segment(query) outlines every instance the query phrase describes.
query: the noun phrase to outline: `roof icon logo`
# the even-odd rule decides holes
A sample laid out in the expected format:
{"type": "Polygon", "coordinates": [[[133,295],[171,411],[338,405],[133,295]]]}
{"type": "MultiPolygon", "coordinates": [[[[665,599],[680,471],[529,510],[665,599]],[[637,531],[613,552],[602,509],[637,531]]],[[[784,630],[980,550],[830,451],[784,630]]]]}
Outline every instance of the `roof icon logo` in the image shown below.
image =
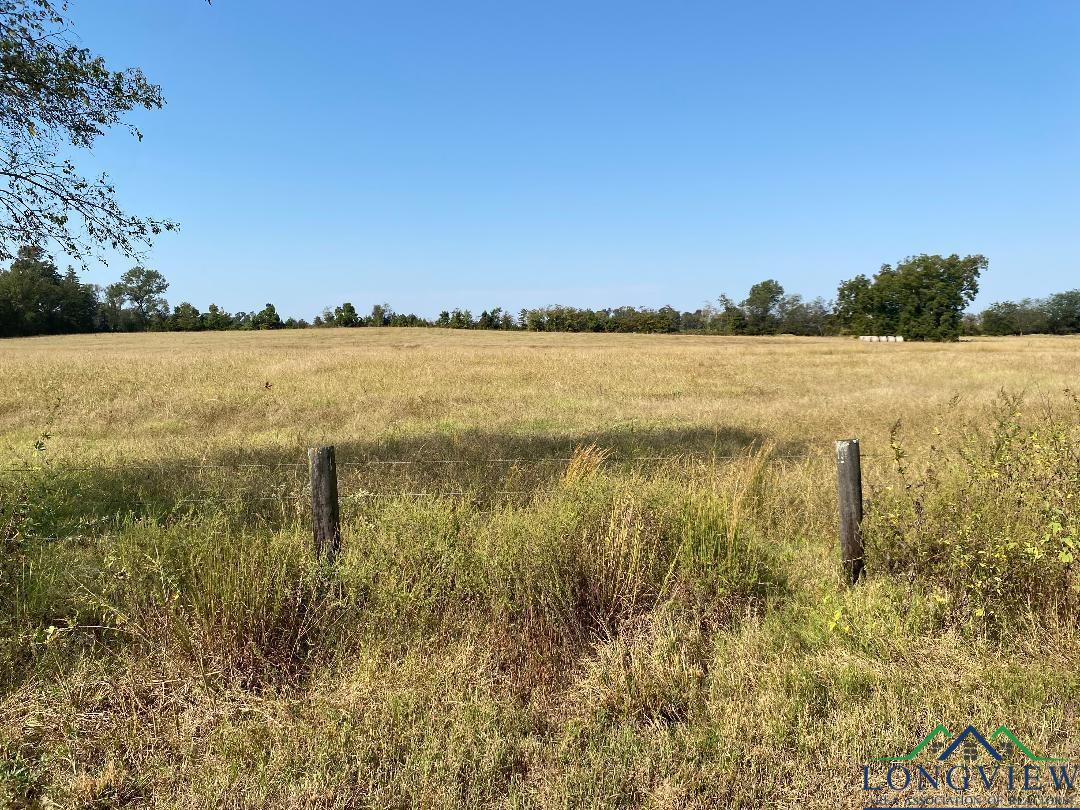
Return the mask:
{"type": "Polygon", "coordinates": [[[1062,762],[1060,758],[1038,756],[1005,725],[1001,725],[987,737],[972,725],[967,726],[955,737],[944,724],[939,724],[905,755],[877,758],[878,762],[906,762],[914,760],[924,753],[939,761],[946,761],[959,753],[968,763],[987,756],[997,762],[1018,752],[1032,762],[1062,762]]]}

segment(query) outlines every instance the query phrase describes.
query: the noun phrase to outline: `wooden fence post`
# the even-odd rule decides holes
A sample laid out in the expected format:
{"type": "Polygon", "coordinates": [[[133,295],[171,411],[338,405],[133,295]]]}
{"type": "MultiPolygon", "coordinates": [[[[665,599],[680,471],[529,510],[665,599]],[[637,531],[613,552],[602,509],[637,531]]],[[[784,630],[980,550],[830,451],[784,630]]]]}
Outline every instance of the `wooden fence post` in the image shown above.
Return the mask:
{"type": "Polygon", "coordinates": [[[314,545],[317,558],[321,561],[333,562],[340,550],[340,528],[335,449],[333,445],[311,448],[308,452],[312,508],[314,545]]]}
{"type": "Polygon", "coordinates": [[[863,571],[864,563],[864,551],[861,525],[863,511],[860,451],[858,439],[836,441],[837,474],[839,511],[839,534],[841,558],[848,584],[854,585],[863,571]]]}

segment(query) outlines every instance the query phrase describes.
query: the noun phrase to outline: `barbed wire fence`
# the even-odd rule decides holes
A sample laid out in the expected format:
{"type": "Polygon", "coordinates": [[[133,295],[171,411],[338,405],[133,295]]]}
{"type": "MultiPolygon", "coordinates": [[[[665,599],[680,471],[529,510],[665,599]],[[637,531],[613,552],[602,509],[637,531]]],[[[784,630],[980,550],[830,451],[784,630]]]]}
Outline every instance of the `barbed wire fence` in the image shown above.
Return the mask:
{"type": "MultiPolygon", "coordinates": [[[[200,491],[209,496],[145,500],[127,497],[131,482],[121,477],[119,497],[113,499],[131,512],[138,508],[147,512],[168,513],[199,505],[256,504],[275,503],[301,514],[305,502],[310,501],[314,545],[319,556],[332,561],[340,549],[340,501],[351,503],[384,499],[432,499],[476,497],[477,490],[459,486],[447,489],[410,487],[382,492],[357,486],[342,494],[339,490],[338,473],[374,469],[422,469],[454,467],[486,468],[502,464],[513,468],[570,465],[576,455],[538,456],[507,455],[490,457],[359,459],[337,462],[335,447],[328,445],[310,449],[307,462],[125,463],[71,466],[46,464],[0,467],[0,474],[60,478],[74,474],[99,475],[109,473],[125,476],[154,473],[162,476],[204,471],[276,473],[286,471],[295,477],[291,487],[279,486],[273,494],[257,494],[239,489],[232,497],[218,494],[220,487],[200,491]]],[[[895,458],[883,454],[861,455],[858,439],[835,441],[837,471],[838,517],[841,558],[849,583],[854,584],[861,574],[863,551],[861,528],[863,510],[861,460],[895,458]]],[[[638,455],[601,454],[598,464],[630,467],[751,461],[762,448],[752,447],[741,453],[685,453],[638,455]]],[[[484,496],[529,497],[556,492],[558,486],[534,486],[514,488],[484,488],[484,496]]],[[[800,452],[765,453],[766,462],[809,461],[826,459],[825,447],[800,452]]],[[[49,541],[86,540],[91,534],[65,534],[39,537],[49,541]]],[[[144,475],[140,482],[154,479],[144,475]]]]}

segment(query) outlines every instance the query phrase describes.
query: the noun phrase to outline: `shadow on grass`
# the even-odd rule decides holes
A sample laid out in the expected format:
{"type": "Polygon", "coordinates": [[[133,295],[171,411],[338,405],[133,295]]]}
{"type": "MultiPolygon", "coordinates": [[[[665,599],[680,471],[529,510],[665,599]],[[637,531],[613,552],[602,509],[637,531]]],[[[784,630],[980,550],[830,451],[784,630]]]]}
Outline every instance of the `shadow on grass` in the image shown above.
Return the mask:
{"type": "MultiPolygon", "coordinates": [[[[480,502],[528,498],[552,484],[565,471],[565,461],[578,446],[593,444],[610,451],[609,467],[671,474],[672,465],[726,460],[753,452],[767,443],[769,435],[728,427],[647,428],[628,427],[591,432],[542,433],[475,430],[385,438],[370,442],[347,441],[336,443],[340,495],[346,515],[367,499],[407,494],[464,497],[480,502]]],[[[262,449],[207,458],[81,467],[75,463],[50,465],[19,472],[0,473],[0,530],[30,538],[90,535],[113,528],[122,521],[141,518],[172,522],[203,512],[223,512],[242,525],[274,527],[307,519],[306,491],[308,474],[305,450],[299,447],[262,449]]],[[[795,455],[808,451],[806,444],[790,442],[776,448],[780,455],[795,455]]]]}

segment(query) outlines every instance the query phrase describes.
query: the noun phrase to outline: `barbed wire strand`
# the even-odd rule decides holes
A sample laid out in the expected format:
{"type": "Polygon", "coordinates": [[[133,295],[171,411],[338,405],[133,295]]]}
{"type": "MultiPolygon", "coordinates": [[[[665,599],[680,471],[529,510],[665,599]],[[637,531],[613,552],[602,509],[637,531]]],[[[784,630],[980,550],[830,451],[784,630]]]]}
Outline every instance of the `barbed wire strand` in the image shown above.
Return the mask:
{"type": "MultiPolygon", "coordinates": [[[[63,473],[78,472],[93,473],[102,472],[150,471],[167,472],[184,470],[221,469],[296,469],[309,467],[307,463],[278,463],[270,464],[242,463],[230,464],[193,465],[189,464],[133,465],[114,465],[91,467],[16,467],[0,468],[0,472],[25,474],[49,472],[63,473]]],[[[340,462],[335,465],[339,468],[353,468],[371,466],[395,466],[453,464],[528,464],[569,463],[574,457],[516,458],[397,459],[376,459],[340,462]]],[[[689,454],[623,457],[607,457],[603,463],[614,463],[751,460],[755,456],[745,453],[720,455],[706,454],[689,454]]],[[[767,456],[767,460],[806,460],[827,457],[825,450],[819,453],[777,454],[767,456]]],[[[891,455],[861,453],[860,459],[875,460],[894,457],[891,455]]]]}

